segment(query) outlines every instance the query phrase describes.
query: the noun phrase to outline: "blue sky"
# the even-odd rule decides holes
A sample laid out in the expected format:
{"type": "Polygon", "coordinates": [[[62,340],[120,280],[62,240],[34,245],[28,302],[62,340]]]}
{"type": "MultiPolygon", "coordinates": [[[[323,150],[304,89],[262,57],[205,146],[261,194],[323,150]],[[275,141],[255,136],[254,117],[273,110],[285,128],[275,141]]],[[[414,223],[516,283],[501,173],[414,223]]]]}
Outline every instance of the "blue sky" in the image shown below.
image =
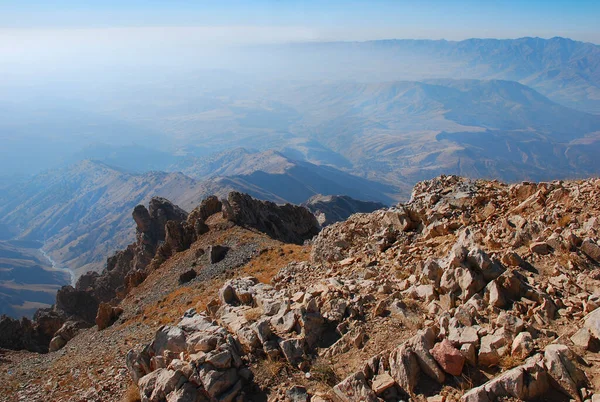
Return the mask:
{"type": "Polygon", "coordinates": [[[164,28],[195,27],[223,29],[229,27],[233,28],[232,35],[249,36],[248,41],[258,31],[256,42],[264,41],[265,31],[270,29],[283,40],[362,40],[388,38],[424,38],[457,40],[473,37],[493,37],[508,38],[526,36],[538,36],[542,37],[565,36],[573,39],[600,43],[600,0],[551,1],[526,0],[482,1],[404,1],[400,0],[342,1],[335,0],[309,1],[284,0],[280,1],[184,0],[37,0],[20,0],[10,1],[0,0],[0,29],[38,30],[53,29],[87,29],[160,27],[164,28]]]}

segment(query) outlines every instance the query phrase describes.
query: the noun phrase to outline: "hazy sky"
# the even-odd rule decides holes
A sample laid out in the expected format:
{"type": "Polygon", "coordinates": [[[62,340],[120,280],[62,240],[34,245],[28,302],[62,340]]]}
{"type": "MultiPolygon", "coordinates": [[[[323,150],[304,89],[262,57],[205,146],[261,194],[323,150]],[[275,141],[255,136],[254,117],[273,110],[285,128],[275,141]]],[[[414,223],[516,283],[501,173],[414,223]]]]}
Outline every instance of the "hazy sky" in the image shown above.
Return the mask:
{"type": "Polygon", "coordinates": [[[103,32],[108,32],[108,38],[149,35],[157,40],[187,38],[191,35],[202,37],[205,42],[217,44],[226,43],[271,42],[317,40],[363,40],[387,38],[424,38],[457,40],[474,37],[490,37],[511,38],[525,36],[538,36],[543,37],[562,36],[600,44],[600,0],[509,0],[411,1],[395,0],[344,1],[332,0],[307,1],[287,0],[273,1],[183,0],[0,0],[0,40],[8,36],[22,40],[54,35],[48,29],[81,36],[101,37],[103,32]],[[86,32],[80,30],[95,29],[86,32]]]}

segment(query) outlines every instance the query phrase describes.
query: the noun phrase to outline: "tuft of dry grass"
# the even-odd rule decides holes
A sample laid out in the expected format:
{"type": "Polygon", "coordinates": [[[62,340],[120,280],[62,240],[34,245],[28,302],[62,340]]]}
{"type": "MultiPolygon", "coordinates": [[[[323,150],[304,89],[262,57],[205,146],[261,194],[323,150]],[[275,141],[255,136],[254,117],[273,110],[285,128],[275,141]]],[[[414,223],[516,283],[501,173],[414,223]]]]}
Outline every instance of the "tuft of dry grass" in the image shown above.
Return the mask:
{"type": "Polygon", "coordinates": [[[285,375],[285,371],[286,363],[280,360],[276,359],[266,358],[268,359],[261,359],[258,363],[253,369],[254,378],[256,383],[261,384],[269,384],[274,381],[277,382],[279,377],[285,375]]]}
{"type": "Polygon", "coordinates": [[[511,355],[506,355],[501,358],[499,362],[499,366],[504,369],[511,369],[520,365],[523,363],[523,359],[518,358],[511,355]]]}
{"type": "Polygon", "coordinates": [[[331,387],[335,386],[340,380],[340,379],[333,369],[333,364],[325,359],[319,357],[313,364],[310,371],[312,376],[315,380],[324,384],[331,387]]]}
{"type": "Polygon", "coordinates": [[[124,395],[122,401],[125,402],[141,402],[140,394],[138,388],[135,384],[131,383],[124,395]]]}
{"type": "Polygon", "coordinates": [[[255,307],[257,308],[252,308],[244,311],[244,318],[249,322],[254,322],[258,320],[262,315],[262,313],[263,313],[261,308],[255,307]]]}

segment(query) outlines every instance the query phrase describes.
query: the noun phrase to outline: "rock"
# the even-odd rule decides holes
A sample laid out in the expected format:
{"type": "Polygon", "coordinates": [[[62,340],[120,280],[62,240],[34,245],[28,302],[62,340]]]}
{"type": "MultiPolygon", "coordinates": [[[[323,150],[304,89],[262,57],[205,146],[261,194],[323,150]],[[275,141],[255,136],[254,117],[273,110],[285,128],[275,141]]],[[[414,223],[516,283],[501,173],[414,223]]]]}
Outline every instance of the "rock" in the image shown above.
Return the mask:
{"type": "Polygon", "coordinates": [[[590,258],[597,262],[600,262],[600,247],[596,243],[589,239],[585,239],[587,240],[584,240],[580,247],[582,252],[588,256],[590,258]]]}
{"type": "Polygon", "coordinates": [[[211,264],[214,264],[219,262],[223,260],[225,257],[229,249],[229,247],[218,245],[210,245],[207,252],[209,256],[209,260],[211,264]]]}
{"type": "Polygon", "coordinates": [[[192,383],[188,382],[184,384],[180,388],[172,392],[167,396],[166,401],[169,402],[198,402],[199,394],[197,389],[192,383]]]}
{"type": "Polygon", "coordinates": [[[475,268],[482,272],[484,280],[488,282],[495,279],[502,274],[504,270],[502,266],[498,262],[494,261],[481,249],[477,247],[473,247],[475,248],[470,249],[467,258],[467,263],[473,268],[475,268]]]}
{"type": "Polygon", "coordinates": [[[591,333],[588,329],[584,327],[585,328],[581,328],[570,338],[574,345],[582,348],[586,350],[597,351],[598,349],[598,341],[592,337],[591,333]]]}
{"type": "Polygon", "coordinates": [[[436,344],[430,352],[436,361],[446,373],[457,376],[461,374],[465,362],[465,358],[448,340],[444,339],[443,341],[436,344]]]}
{"type": "Polygon", "coordinates": [[[431,327],[420,331],[412,338],[408,341],[417,359],[421,371],[441,384],[445,382],[445,375],[442,369],[438,365],[436,361],[430,353],[429,351],[433,348],[436,336],[435,330],[431,327]]]}
{"type": "Polygon", "coordinates": [[[546,255],[550,253],[551,249],[549,245],[545,242],[532,242],[529,247],[529,250],[533,253],[539,254],[542,255],[546,255]]]}
{"type": "Polygon", "coordinates": [[[189,269],[191,270],[186,271],[179,276],[179,282],[180,284],[184,284],[194,279],[197,275],[196,271],[193,269],[189,269]]]}
{"type": "Polygon", "coordinates": [[[473,327],[469,326],[470,327],[451,327],[448,336],[448,340],[452,342],[455,346],[466,344],[470,344],[479,345],[479,338],[477,329],[473,327]]]}
{"type": "Polygon", "coordinates": [[[373,379],[371,387],[374,392],[379,396],[380,396],[387,390],[392,387],[396,384],[395,380],[386,372],[384,372],[379,374],[373,379]]]}
{"type": "Polygon", "coordinates": [[[506,304],[506,299],[504,295],[503,290],[496,281],[490,281],[486,287],[486,298],[489,304],[495,307],[503,308],[506,304]]]}
{"type": "Polygon", "coordinates": [[[502,311],[498,316],[496,323],[498,326],[504,328],[508,333],[512,334],[516,334],[521,332],[524,328],[524,324],[523,320],[511,314],[505,313],[507,312],[502,311]]]}
{"type": "Polygon", "coordinates": [[[517,358],[522,359],[526,358],[533,350],[534,346],[533,338],[529,332],[522,332],[517,335],[513,341],[511,349],[511,355],[517,358]]]}
{"type": "MultiPolygon", "coordinates": [[[[182,386],[187,380],[180,371],[176,371],[165,369],[157,370],[158,374],[155,381],[153,390],[149,400],[153,402],[159,402],[165,399],[168,394],[182,386]]],[[[139,381],[142,382],[144,378],[139,381]]]]}
{"type": "Polygon", "coordinates": [[[465,357],[466,361],[472,366],[476,366],[477,362],[476,346],[472,343],[466,343],[461,346],[460,350],[461,354],[465,357]]]}
{"type": "Polygon", "coordinates": [[[436,260],[432,259],[428,259],[425,263],[422,272],[422,274],[432,282],[435,287],[439,287],[441,278],[443,273],[443,271],[436,260]]]}
{"type": "Polygon", "coordinates": [[[600,340],[600,308],[598,308],[588,315],[584,323],[584,327],[589,330],[590,334],[597,340],[600,340]]]}
{"type": "Polygon", "coordinates": [[[492,366],[497,365],[500,359],[500,355],[497,349],[506,344],[506,339],[500,336],[492,335],[487,335],[481,338],[481,344],[478,355],[478,364],[485,366],[492,366]]]}
{"type": "Polygon", "coordinates": [[[138,385],[139,380],[151,371],[150,368],[150,358],[148,354],[146,349],[141,351],[131,350],[127,353],[126,358],[126,365],[134,384],[138,385]]]}
{"type": "Polygon", "coordinates": [[[510,251],[504,254],[501,259],[503,264],[514,267],[518,267],[522,265],[523,263],[523,259],[515,252],[510,251]]]}
{"type": "Polygon", "coordinates": [[[204,199],[199,206],[192,210],[187,219],[187,223],[192,227],[196,235],[199,236],[209,231],[209,229],[205,222],[207,218],[217,213],[222,211],[222,204],[217,197],[213,195],[204,199]]]}
{"type": "Polygon", "coordinates": [[[358,401],[365,402],[377,402],[378,400],[377,395],[368,385],[365,377],[363,373],[359,371],[349,376],[341,382],[334,386],[333,391],[337,398],[343,402],[354,402],[358,401]]]}
{"type": "Polygon", "coordinates": [[[581,397],[579,393],[579,385],[585,381],[585,374],[574,364],[575,356],[566,345],[552,344],[545,347],[544,356],[544,363],[549,375],[561,391],[577,401],[581,401],[581,397]]]}
{"type": "Polygon", "coordinates": [[[93,296],[93,295],[86,291],[77,290],[71,286],[64,286],[57,292],[56,299],[56,309],[63,312],[66,316],[71,317],[76,321],[81,320],[91,324],[95,323],[95,319],[99,305],[98,301],[93,296]]]}
{"type": "Polygon", "coordinates": [[[367,213],[384,208],[385,205],[377,202],[369,201],[359,201],[347,196],[333,195],[324,196],[319,194],[308,199],[308,200],[301,205],[305,207],[316,217],[322,228],[337,222],[344,221],[353,214],[358,213],[367,213]]]}
{"type": "Polygon", "coordinates": [[[279,341],[279,345],[282,352],[284,356],[289,363],[293,365],[297,365],[301,359],[304,354],[304,343],[303,339],[299,338],[292,338],[288,339],[279,341]]]}
{"type": "Polygon", "coordinates": [[[309,402],[309,397],[307,391],[305,387],[296,385],[288,389],[285,394],[285,402],[309,402]]]}
{"type": "Polygon", "coordinates": [[[223,203],[223,212],[224,218],[241,226],[253,228],[262,232],[275,239],[288,243],[301,244],[319,233],[320,226],[314,215],[306,208],[289,204],[279,206],[272,202],[255,200],[248,195],[237,192],[231,192],[223,203]]]}
{"type": "Polygon", "coordinates": [[[415,291],[418,298],[428,303],[433,301],[437,299],[437,294],[435,290],[433,285],[420,285],[415,288],[415,291]]]}
{"type": "Polygon", "coordinates": [[[157,332],[154,340],[151,345],[151,349],[155,355],[162,355],[163,352],[167,350],[174,353],[179,353],[187,350],[185,334],[181,328],[169,326],[162,326],[157,332]]]}
{"type": "Polygon", "coordinates": [[[497,377],[478,387],[473,388],[462,397],[460,401],[467,402],[476,402],[485,401],[489,402],[506,398],[516,398],[520,400],[531,400],[539,397],[548,392],[550,385],[549,380],[544,367],[542,357],[540,355],[530,358],[522,365],[507,371],[497,377]]]}
{"type": "Polygon", "coordinates": [[[231,367],[233,358],[232,353],[228,350],[221,351],[215,351],[211,352],[206,356],[205,361],[213,366],[218,369],[227,369],[231,367]]]}
{"type": "Polygon", "coordinates": [[[99,330],[103,330],[113,324],[120,316],[123,312],[123,309],[119,307],[113,307],[107,303],[100,303],[96,317],[95,322],[99,330]]]}
{"type": "Polygon", "coordinates": [[[151,396],[153,393],[158,378],[162,373],[162,371],[167,369],[159,369],[146,375],[139,379],[138,386],[142,400],[149,401],[151,396]]]}
{"type": "Polygon", "coordinates": [[[199,374],[200,380],[206,391],[210,396],[215,398],[222,395],[223,393],[227,393],[234,386],[236,390],[239,379],[236,368],[231,368],[224,371],[215,370],[214,371],[210,365],[202,365],[199,369],[199,374]]]}
{"type": "Polygon", "coordinates": [[[403,344],[392,351],[389,358],[390,373],[393,378],[404,391],[410,394],[414,389],[416,387],[420,370],[416,356],[410,347],[405,344],[403,344]]]}

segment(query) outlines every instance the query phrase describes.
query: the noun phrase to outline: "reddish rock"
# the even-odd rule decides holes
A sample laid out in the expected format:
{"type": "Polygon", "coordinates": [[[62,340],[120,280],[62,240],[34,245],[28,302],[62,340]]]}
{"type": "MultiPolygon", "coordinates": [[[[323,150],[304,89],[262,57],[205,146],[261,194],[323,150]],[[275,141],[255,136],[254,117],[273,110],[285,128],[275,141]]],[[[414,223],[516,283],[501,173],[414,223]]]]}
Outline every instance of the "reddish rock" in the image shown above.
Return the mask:
{"type": "Polygon", "coordinates": [[[444,371],[452,375],[456,376],[461,374],[465,362],[465,358],[462,353],[453,346],[450,341],[444,339],[443,341],[436,344],[430,352],[434,358],[444,371]]]}

